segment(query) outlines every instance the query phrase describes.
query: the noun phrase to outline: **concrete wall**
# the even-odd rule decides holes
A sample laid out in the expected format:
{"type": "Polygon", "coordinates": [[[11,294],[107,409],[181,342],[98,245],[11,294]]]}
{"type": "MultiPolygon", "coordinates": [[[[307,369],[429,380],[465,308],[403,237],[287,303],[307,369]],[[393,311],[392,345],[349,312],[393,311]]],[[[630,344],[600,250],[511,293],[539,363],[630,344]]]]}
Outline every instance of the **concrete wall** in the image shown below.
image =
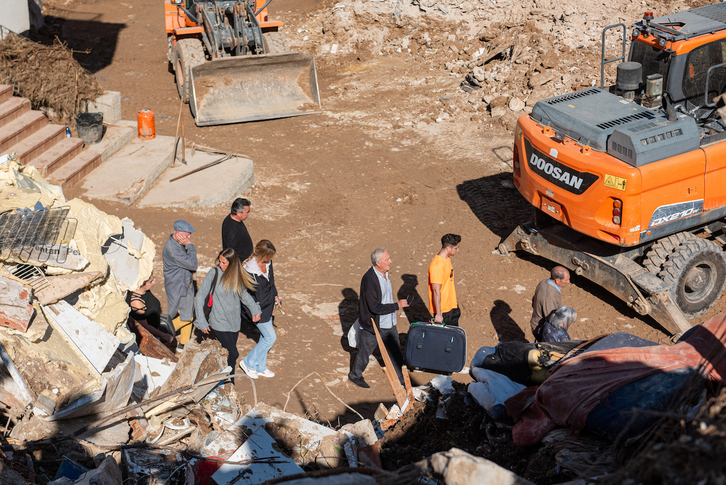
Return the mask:
{"type": "Polygon", "coordinates": [[[30,23],[29,4],[28,0],[0,0],[0,26],[5,27],[0,30],[0,38],[5,37],[5,29],[18,33],[22,33],[28,31],[30,27],[30,23]]]}

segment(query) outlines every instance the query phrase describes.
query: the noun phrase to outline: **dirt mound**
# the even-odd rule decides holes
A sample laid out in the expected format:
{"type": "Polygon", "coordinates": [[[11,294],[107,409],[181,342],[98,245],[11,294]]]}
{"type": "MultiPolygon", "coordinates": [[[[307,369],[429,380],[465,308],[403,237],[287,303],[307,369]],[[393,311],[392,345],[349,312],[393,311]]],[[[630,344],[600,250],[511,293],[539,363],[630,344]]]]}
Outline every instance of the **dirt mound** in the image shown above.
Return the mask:
{"type": "Polygon", "coordinates": [[[84,70],[72,56],[72,51],[58,40],[52,45],[37,44],[11,33],[4,40],[0,41],[0,83],[13,85],[16,94],[29,99],[33,108],[45,111],[52,120],[58,123],[67,124],[71,123],[75,113],[80,111],[84,100],[94,99],[102,93],[102,89],[95,78],[84,70]]]}

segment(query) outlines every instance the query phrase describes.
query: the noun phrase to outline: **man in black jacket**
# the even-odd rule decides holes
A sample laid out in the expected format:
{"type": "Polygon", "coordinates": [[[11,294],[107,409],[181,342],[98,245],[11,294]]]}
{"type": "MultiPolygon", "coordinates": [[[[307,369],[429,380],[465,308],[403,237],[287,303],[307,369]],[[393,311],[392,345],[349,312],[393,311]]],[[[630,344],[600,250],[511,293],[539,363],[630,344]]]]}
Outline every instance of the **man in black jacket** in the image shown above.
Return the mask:
{"type": "Polygon", "coordinates": [[[391,283],[388,273],[392,262],[389,254],[385,248],[377,248],[371,255],[372,267],[366,272],[361,281],[359,307],[359,319],[361,330],[358,340],[358,351],[352,369],[348,376],[350,381],[362,388],[371,388],[362,376],[368,363],[370,356],[378,346],[373,327],[373,320],[380,333],[384,344],[390,356],[396,371],[403,384],[402,368],[404,361],[401,350],[398,332],[396,326],[396,312],[409,306],[406,300],[394,301],[391,283]]]}
{"type": "Polygon", "coordinates": [[[244,198],[237,198],[233,203],[231,207],[230,213],[224,220],[222,226],[222,249],[231,248],[235,250],[242,264],[249,258],[253,251],[253,243],[244,222],[251,212],[251,204],[249,200],[244,198]]]}

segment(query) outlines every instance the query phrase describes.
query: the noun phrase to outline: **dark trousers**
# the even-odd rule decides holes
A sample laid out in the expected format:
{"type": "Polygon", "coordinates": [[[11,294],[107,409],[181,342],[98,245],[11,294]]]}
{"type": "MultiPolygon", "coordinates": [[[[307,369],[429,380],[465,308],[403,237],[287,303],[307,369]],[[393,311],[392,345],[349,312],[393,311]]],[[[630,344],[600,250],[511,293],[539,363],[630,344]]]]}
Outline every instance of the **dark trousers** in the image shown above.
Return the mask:
{"type": "Polygon", "coordinates": [[[458,307],[453,309],[448,312],[442,314],[443,320],[443,324],[449,326],[459,326],[458,322],[461,315],[460,309],[458,307]]]}
{"type": "Polygon", "coordinates": [[[232,374],[234,374],[236,362],[239,356],[239,353],[237,349],[237,341],[239,332],[225,332],[213,330],[212,331],[215,337],[228,352],[228,364],[232,369],[232,374]]]}
{"type": "MultiPolygon", "coordinates": [[[[378,346],[377,340],[375,334],[362,328],[358,336],[358,350],[349,378],[361,378],[367,366],[370,356],[378,346]]],[[[400,381],[403,383],[403,375],[401,369],[404,363],[403,355],[401,351],[398,331],[395,326],[389,329],[380,329],[381,338],[387,350],[400,381]]]]}

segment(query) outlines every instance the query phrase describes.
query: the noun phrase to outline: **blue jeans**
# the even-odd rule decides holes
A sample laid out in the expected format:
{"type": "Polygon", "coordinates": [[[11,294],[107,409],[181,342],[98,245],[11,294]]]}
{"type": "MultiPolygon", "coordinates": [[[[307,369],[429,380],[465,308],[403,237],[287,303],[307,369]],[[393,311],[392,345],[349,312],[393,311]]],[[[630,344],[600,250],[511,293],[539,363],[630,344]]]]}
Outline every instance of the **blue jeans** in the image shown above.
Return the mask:
{"type": "Polygon", "coordinates": [[[270,321],[257,323],[257,327],[261,333],[259,341],[244,359],[244,362],[248,369],[258,372],[264,372],[267,368],[267,356],[270,349],[271,349],[277,338],[273,325],[273,319],[268,320],[270,321]]]}

